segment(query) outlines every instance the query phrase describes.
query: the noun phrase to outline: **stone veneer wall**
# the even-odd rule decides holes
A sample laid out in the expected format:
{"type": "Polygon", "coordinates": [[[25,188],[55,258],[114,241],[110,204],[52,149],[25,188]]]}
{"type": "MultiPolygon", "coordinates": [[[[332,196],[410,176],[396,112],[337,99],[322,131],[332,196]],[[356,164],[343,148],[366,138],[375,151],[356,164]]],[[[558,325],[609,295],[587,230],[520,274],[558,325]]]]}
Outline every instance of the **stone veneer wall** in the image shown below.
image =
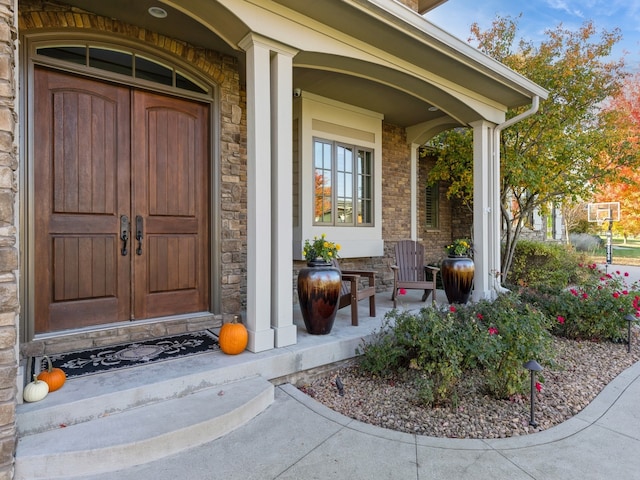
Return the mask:
{"type": "Polygon", "coordinates": [[[17,89],[17,83],[14,77],[16,40],[17,36],[14,26],[14,2],[10,0],[0,0],[0,480],[8,480],[13,478],[16,439],[15,412],[18,394],[16,383],[18,361],[17,350],[19,307],[17,274],[19,264],[18,249],[18,212],[16,207],[18,195],[18,165],[16,143],[16,126],[15,93],[17,89]]]}
{"type": "Polygon", "coordinates": [[[246,95],[240,86],[239,66],[235,58],[188,44],[114,19],[102,17],[77,8],[47,0],[24,0],[19,4],[18,29],[21,34],[41,29],[60,30],[67,28],[76,32],[82,29],[136,39],[140,43],[175,55],[199,70],[216,84],[219,94],[219,118],[213,120],[219,123],[220,137],[212,142],[219,142],[219,158],[212,159],[219,165],[220,182],[212,187],[213,202],[220,202],[220,234],[210,241],[217,243],[221,254],[221,274],[219,278],[221,294],[221,310],[224,314],[211,318],[131,325],[123,325],[109,331],[96,331],[22,345],[23,355],[29,355],[84,348],[200,329],[204,326],[220,325],[224,316],[233,314],[243,310],[246,299],[246,95]]]}

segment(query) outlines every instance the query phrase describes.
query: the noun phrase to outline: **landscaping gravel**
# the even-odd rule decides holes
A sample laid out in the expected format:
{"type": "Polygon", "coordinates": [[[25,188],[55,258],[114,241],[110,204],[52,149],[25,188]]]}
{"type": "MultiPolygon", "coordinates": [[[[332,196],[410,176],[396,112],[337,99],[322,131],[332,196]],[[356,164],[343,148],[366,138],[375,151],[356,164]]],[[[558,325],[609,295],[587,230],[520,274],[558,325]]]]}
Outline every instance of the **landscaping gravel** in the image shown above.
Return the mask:
{"type": "Polygon", "coordinates": [[[455,401],[446,406],[425,407],[419,404],[414,386],[397,378],[384,380],[360,371],[356,364],[340,368],[300,386],[300,390],[326,406],[344,415],[366,423],[389,429],[415,434],[439,437],[484,439],[517,436],[544,430],[563,422],[580,412],[611,380],[640,359],[639,333],[634,328],[631,353],[627,353],[627,344],[580,342],[557,338],[553,340],[556,350],[556,366],[544,368],[540,379],[541,391],[535,393],[535,405],[534,416],[539,425],[535,428],[529,425],[530,415],[530,392],[505,400],[497,400],[484,394],[481,379],[478,374],[466,376],[460,380],[455,401]],[[342,396],[336,383],[342,387],[342,396]]]}

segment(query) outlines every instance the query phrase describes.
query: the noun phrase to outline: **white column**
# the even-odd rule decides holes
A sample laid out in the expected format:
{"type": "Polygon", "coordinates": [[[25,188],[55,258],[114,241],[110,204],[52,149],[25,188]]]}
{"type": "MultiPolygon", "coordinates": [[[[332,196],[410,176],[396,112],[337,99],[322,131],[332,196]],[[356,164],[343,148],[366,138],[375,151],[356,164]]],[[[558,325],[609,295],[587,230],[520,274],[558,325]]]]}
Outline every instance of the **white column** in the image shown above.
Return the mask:
{"type": "Polygon", "coordinates": [[[295,344],[297,339],[297,328],[293,323],[293,288],[292,284],[293,258],[291,246],[293,241],[293,226],[292,213],[293,209],[292,194],[293,137],[292,132],[293,112],[292,57],[297,52],[280,49],[274,50],[271,61],[272,125],[272,244],[272,282],[271,325],[275,334],[275,347],[282,347],[295,344]]]}
{"type": "Polygon", "coordinates": [[[254,353],[274,348],[274,334],[270,322],[272,282],[271,267],[271,186],[271,127],[270,48],[250,33],[239,44],[246,52],[247,120],[247,310],[245,323],[249,334],[248,349],[254,353]]]}
{"type": "Polygon", "coordinates": [[[417,185],[418,179],[418,151],[419,145],[411,142],[410,147],[411,151],[410,162],[410,186],[411,192],[410,196],[411,218],[411,239],[417,242],[417,227],[418,223],[417,219],[418,213],[417,203],[418,195],[418,189],[417,185]]]}
{"type": "Polygon", "coordinates": [[[473,235],[475,274],[474,281],[473,300],[490,299],[495,296],[495,285],[500,267],[500,173],[499,156],[497,161],[492,157],[494,124],[484,121],[471,123],[473,130],[473,179],[474,186],[473,205],[473,235]]]}
{"type": "Polygon", "coordinates": [[[490,203],[489,226],[489,284],[490,292],[488,298],[493,299],[500,293],[508,291],[502,287],[501,260],[501,241],[502,237],[501,232],[502,217],[501,208],[501,182],[500,133],[496,131],[496,126],[490,122],[488,125],[488,134],[490,158],[489,163],[490,170],[489,179],[489,199],[490,203]]]}

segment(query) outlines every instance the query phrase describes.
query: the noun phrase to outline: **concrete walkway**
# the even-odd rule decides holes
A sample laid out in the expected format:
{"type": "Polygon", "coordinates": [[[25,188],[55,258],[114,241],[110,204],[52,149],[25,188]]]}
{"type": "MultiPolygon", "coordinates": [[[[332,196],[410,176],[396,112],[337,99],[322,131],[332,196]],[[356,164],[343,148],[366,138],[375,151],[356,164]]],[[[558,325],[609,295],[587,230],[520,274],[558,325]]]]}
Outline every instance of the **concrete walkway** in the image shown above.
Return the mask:
{"type": "MultiPolygon", "coordinates": [[[[228,480],[315,479],[413,479],[570,480],[575,479],[640,480],[640,362],[625,371],[612,382],[577,416],[549,430],[520,437],[490,440],[448,439],[412,435],[371,426],[343,416],[325,407],[288,384],[275,388],[275,401],[260,414],[235,430],[215,440],[150,463],[108,473],[75,478],[87,480],[159,480],[172,479],[205,480],[219,478],[228,480]]],[[[391,307],[388,296],[379,295],[378,318],[369,318],[362,310],[361,327],[350,327],[347,312],[340,312],[341,318],[330,336],[310,336],[300,331],[298,345],[261,353],[219,357],[220,367],[227,370],[233,367],[249,370],[249,366],[235,363],[259,363],[262,369],[277,371],[277,366],[293,355],[302,368],[321,354],[335,359],[343,357],[380,322],[381,318],[391,307]]],[[[640,268],[612,265],[608,271],[629,271],[629,283],[640,279],[640,268]]],[[[421,303],[407,295],[405,307],[418,307],[421,303]]],[[[158,421],[172,422],[171,414],[158,421]]],[[[445,292],[438,292],[441,301],[445,292]]]]}
{"type": "Polygon", "coordinates": [[[626,284],[627,283],[629,287],[635,282],[640,282],[640,266],[621,265],[614,263],[610,265],[602,264],[598,264],[598,266],[602,271],[613,274],[619,271],[626,284]],[[626,277],[625,274],[629,274],[626,277]]]}
{"type": "Polygon", "coordinates": [[[268,409],[245,425],[217,440],[153,463],[103,475],[85,477],[85,480],[122,480],[207,479],[363,479],[458,479],[507,480],[532,479],[547,480],[598,479],[621,480],[640,479],[640,364],[636,364],[625,371],[606,387],[588,407],[567,422],[545,431],[525,436],[491,440],[448,439],[412,435],[370,426],[335,413],[287,384],[277,388],[275,401],[268,409]]]}

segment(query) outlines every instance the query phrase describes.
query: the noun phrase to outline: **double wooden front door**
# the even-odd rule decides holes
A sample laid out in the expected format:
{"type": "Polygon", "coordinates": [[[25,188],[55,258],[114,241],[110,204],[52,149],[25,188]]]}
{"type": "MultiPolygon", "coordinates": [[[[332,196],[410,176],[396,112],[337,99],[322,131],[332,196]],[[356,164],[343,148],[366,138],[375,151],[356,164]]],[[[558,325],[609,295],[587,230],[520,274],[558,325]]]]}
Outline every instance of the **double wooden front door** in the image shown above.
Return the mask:
{"type": "Polygon", "coordinates": [[[36,67],[34,77],[34,166],[35,332],[40,333],[125,321],[204,311],[209,309],[209,238],[208,205],[209,107],[201,103],[165,96],[36,67]]]}

